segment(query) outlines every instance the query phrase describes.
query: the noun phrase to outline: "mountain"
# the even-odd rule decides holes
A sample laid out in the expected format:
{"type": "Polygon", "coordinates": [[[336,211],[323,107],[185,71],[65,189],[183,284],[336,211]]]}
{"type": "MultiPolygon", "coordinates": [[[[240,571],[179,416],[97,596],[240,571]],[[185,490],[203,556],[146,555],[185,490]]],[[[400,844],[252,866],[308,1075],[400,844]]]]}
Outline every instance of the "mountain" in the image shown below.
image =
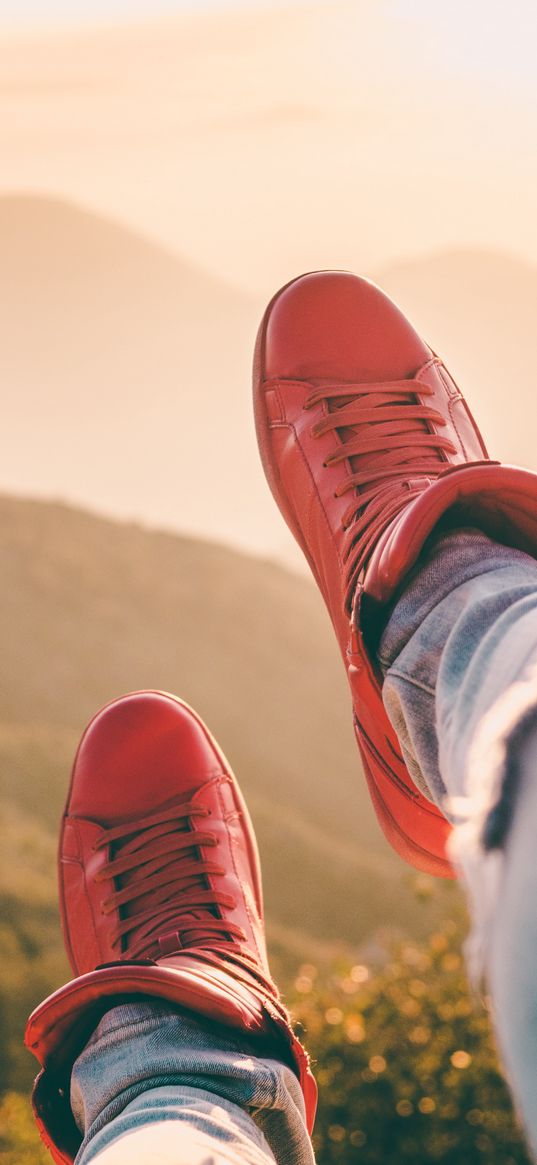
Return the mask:
{"type": "MultiPolygon", "coordinates": [[[[0,197],[0,239],[6,292],[0,317],[0,381],[7,387],[0,487],[11,493],[64,499],[118,517],[143,521],[278,557],[295,565],[303,562],[271,500],[259,465],[250,403],[250,361],[262,304],[116,222],[62,200],[33,195],[0,197]]],[[[510,257],[484,252],[454,251],[378,271],[375,280],[392,294],[445,359],[466,393],[495,455],[530,466],[536,464],[531,420],[534,415],[532,361],[533,311],[537,290],[537,269],[510,257]]]]}
{"type": "Polygon", "coordinates": [[[114,222],[57,199],[25,195],[0,198],[0,237],[5,291],[0,319],[0,377],[8,392],[4,420],[4,447],[0,483],[10,491],[65,498],[112,514],[264,549],[272,537],[285,542],[285,530],[271,502],[257,457],[250,400],[251,358],[261,305],[114,222]]]}
{"type": "MultiPolygon", "coordinates": [[[[64,506],[1,498],[0,628],[3,664],[0,682],[0,798],[9,821],[17,820],[23,853],[35,851],[30,867],[35,874],[35,900],[51,901],[52,884],[47,875],[50,847],[60,813],[77,736],[99,705],[125,691],[146,687],[175,691],[200,711],[221,743],[239,777],[258,830],[265,880],[268,914],[280,934],[302,935],[321,948],[332,943],[355,946],[385,923],[420,931],[429,924],[439,906],[416,908],[413,876],[391,851],[376,825],[356,753],[344,674],[327,617],[313,585],[275,565],[218,546],[104,520],[64,506]]],[[[18,871],[9,848],[3,880],[4,892],[24,899],[29,889],[28,862],[23,856],[18,871]]]]}

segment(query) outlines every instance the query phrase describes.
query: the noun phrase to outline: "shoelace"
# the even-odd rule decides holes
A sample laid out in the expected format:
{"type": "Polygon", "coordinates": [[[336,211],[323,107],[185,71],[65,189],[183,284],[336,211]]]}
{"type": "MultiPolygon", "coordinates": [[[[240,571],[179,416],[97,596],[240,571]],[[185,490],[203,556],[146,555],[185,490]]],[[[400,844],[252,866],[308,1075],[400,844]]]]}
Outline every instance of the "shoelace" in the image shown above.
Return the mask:
{"type": "Polygon", "coordinates": [[[107,914],[118,910],[120,920],[113,933],[112,946],[122,945],[129,958],[158,957],[201,942],[233,949],[247,937],[241,928],[222,917],[221,908],[232,908],[237,904],[230,894],[209,888],[209,877],[222,876],[226,872],[217,862],[208,860],[202,852],[206,847],[216,847],[217,841],[213,833],[191,828],[192,818],[209,816],[209,810],[190,802],[172,806],[142,820],[104,829],[94,846],[94,851],[111,846],[112,857],[94,878],[100,882],[112,878],[117,888],[103,903],[103,912],[107,914]]]}
{"type": "Polygon", "coordinates": [[[447,420],[432,407],[417,402],[416,397],[433,395],[433,390],[415,379],[403,379],[380,383],[351,383],[321,386],[313,391],[304,403],[306,411],[325,403],[329,412],[312,427],[312,435],[317,438],[335,429],[342,441],[337,451],[328,456],[324,464],[326,468],[350,460],[352,472],[341,480],[334,492],[336,498],[352,491],[353,497],[342,518],[342,526],[345,531],[344,558],[346,565],[346,605],[350,607],[355,585],[380,535],[392,518],[423,490],[427,478],[436,477],[446,464],[441,454],[457,452],[451,440],[432,431],[429,425],[446,426],[447,420]]]}

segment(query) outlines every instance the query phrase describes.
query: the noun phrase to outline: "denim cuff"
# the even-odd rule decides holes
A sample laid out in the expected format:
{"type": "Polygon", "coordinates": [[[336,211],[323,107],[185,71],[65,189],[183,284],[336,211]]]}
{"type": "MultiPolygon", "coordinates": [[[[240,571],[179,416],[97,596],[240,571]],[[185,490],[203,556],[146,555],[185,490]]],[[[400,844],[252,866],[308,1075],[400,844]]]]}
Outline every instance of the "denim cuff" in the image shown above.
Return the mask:
{"type": "Polygon", "coordinates": [[[398,656],[432,610],[460,586],[475,577],[518,563],[522,572],[535,582],[535,561],[523,552],[496,543],[480,530],[469,527],[446,532],[435,531],[425,543],[418,562],[407,577],[402,591],[392,604],[380,641],[377,656],[383,675],[393,665],[398,656]]]}

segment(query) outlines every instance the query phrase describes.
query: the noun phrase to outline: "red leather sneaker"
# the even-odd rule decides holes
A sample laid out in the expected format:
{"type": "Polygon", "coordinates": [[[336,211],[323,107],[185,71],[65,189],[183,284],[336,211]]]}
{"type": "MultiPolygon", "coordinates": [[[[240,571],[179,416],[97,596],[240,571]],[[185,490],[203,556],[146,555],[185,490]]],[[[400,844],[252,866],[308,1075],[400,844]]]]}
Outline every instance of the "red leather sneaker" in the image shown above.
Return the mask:
{"type": "Polygon", "coordinates": [[[56,1162],[72,1163],[81,1141],[69,1108],[69,1081],[72,1065],[104,1011],[113,1006],[114,998],[132,995],[156,996],[259,1038],[267,1049],[292,1065],[301,1082],[311,1130],[317,1091],[305,1052],[294,1035],[269,970],[265,946],[260,869],[254,832],[240,789],[224,757],[201,719],[185,704],[169,694],[147,691],[121,697],[100,711],[86,729],[77,752],[62,825],[59,853],[61,914],[66,948],[76,978],[44,1001],[27,1021],[26,1042],[44,1067],[34,1089],[34,1108],[40,1131],[56,1162]]]}
{"type": "Polygon", "coordinates": [[[331,616],[350,680],[356,735],[372,799],[383,830],[395,849],[419,870],[450,876],[445,848],[449,827],[439,810],[417,790],[403,762],[398,742],[384,710],[375,652],[383,612],[418,559],[425,540],[441,518],[448,524],[478,526],[500,542],[537,554],[537,475],[492,462],[462,395],[447,370],[390,299],[372,283],[345,272],[315,272],[296,279],[279,291],[267,308],[258,334],[254,362],[254,404],[259,447],[268,483],[283,516],[307,558],[331,616]]]}

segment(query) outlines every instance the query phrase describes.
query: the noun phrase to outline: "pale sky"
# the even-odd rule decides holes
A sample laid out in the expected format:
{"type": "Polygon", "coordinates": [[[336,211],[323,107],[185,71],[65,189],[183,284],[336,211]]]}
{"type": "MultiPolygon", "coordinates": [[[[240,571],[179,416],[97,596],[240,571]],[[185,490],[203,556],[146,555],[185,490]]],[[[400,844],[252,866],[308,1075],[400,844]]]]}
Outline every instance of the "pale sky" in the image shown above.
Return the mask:
{"type": "MultiPolygon", "coordinates": [[[[95,23],[99,20],[130,19],[142,16],[156,16],[160,13],[189,11],[195,11],[203,8],[219,10],[243,8],[289,6],[289,0],[93,0],[7,0],[0,0],[0,24],[20,28],[43,27],[49,24],[95,23]]],[[[304,3],[308,0],[290,0],[294,4],[304,3]]]]}
{"type": "Polygon", "coordinates": [[[284,529],[262,481],[252,431],[248,381],[253,338],[263,304],[282,283],[308,268],[345,267],[378,277],[399,296],[398,263],[409,268],[400,291],[438,349],[480,387],[483,431],[497,431],[499,455],[534,465],[532,429],[501,437],[504,378],[519,392],[530,382],[520,359],[530,362],[537,280],[537,72],[534,65],[537,24],[536,0],[336,0],[235,2],[164,0],[0,0],[0,25],[25,23],[25,35],[5,34],[0,83],[0,195],[7,195],[0,230],[9,311],[0,312],[0,382],[10,387],[0,489],[70,499],[106,512],[200,533],[268,553],[284,553],[284,529]],[[209,388],[222,412],[203,440],[204,487],[191,491],[200,478],[199,398],[209,388]],[[180,308],[187,280],[206,288],[201,362],[195,344],[200,315],[180,308]],[[129,399],[131,451],[118,468],[116,449],[123,446],[122,409],[129,399]],[[426,265],[435,254],[454,258],[438,277],[426,265]],[[29,445],[27,415],[39,416],[45,411],[29,445]],[[229,318],[229,350],[222,346],[222,321],[229,318]],[[135,345],[130,339],[130,302],[137,324],[135,345]],[[117,266],[102,256],[103,239],[117,266]],[[171,419],[162,433],[160,409],[171,419]],[[208,363],[220,352],[218,374],[208,363]]]}
{"type": "MultiPolygon", "coordinates": [[[[492,247],[537,261],[537,235],[534,228],[537,179],[537,75],[534,66],[537,12],[534,0],[450,0],[449,5],[422,0],[338,0],[332,3],[290,4],[286,13],[274,0],[253,0],[228,8],[224,0],[199,0],[196,5],[167,0],[167,16],[152,2],[151,21],[138,32],[123,20],[117,36],[35,39],[14,44],[3,53],[0,140],[3,190],[37,190],[63,196],[120,220],[234,283],[262,293],[294,270],[311,265],[356,265],[374,271],[392,261],[452,246],[492,247]]],[[[27,17],[29,28],[65,13],[68,0],[0,0],[0,17],[27,17]]],[[[149,11],[149,0],[69,0],[69,14],[105,19],[149,11]]]]}
{"type": "MultiPolygon", "coordinates": [[[[415,38],[434,58],[439,69],[479,77],[495,86],[524,87],[536,97],[535,45],[537,36],[537,8],[533,0],[513,0],[507,5],[504,0],[450,0],[447,4],[426,0],[367,0],[371,8],[384,8],[386,19],[414,31],[415,38]]],[[[265,9],[306,5],[309,0],[0,0],[0,25],[22,28],[42,28],[48,25],[106,22],[168,13],[201,10],[265,9]]],[[[363,13],[364,4],[356,0],[355,7],[363,13]]]]}
{"type": "Polygon", "coordinates": [[[426,48],[427,55],[440,70],[470,77],[474,83],[501,89],[513,89],[526,88],[536,102],[537,86],[535,62],[535,46],[537,34],[537,8],[533,0],[513,0],[508,4],[503,0],[451,0],[447,3],[433,3],[429,0],[387,0],[386,16],[399,23],[409,32],[413,30],[417,43],[426,48]]]}

